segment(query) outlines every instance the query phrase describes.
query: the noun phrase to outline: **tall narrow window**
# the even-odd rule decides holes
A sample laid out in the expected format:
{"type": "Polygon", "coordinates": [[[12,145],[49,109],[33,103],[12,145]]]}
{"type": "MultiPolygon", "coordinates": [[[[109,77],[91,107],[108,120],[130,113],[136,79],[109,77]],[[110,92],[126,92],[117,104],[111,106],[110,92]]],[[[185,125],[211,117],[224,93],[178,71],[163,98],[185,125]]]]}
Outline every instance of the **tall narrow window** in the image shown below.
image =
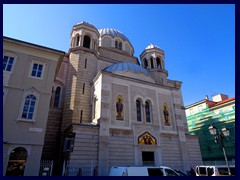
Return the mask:
{"type": "Polygon", "coordinates": [[[33,118],[34,110],[36,101],[36,97],[33,95],[28,95],[25,99],[24,105],[21,118],[26,119],[32,120],[33,118]]]}
{"type": "Polygon", "coordinates": [[[82,92],[82,94],[84,94],[85,88],[85,83],[83,83],[82,92]]]}
{"type": "Polygon", "coordinates": [[[150,61],[152,70],[154,67],[153,58],[151,56],[150,61]]]}
{"type": "Polygon", "coordinates": [[[146,119],[146,122],[150,123],[151,121],[151,107],[149,102],[147,100],[145,103],[146,119]]]}
{"type": "Polygon", "coordinates": [[[6,71],[11,72],[14,61],[14,57],[4,56],[3,59],[3,71],[6,71]]]}
{"type": "Polygon", "coordinates": [[[136,100],[136,104],[137,116],[137,121],[141,122],[142,121],[141,116],[141,104],[140,100],[136,100]]]}
{"type": "Polygon", "coordinates": [[[85,60],[85,70],[87,67],[87,57],[85,60]]]}
{"type": "Polygon", "coordinates": [[[90,36],[86,35],[84,36],[83,47],[90,48],[90,44],[91,40],[90,36]]]}
{"type": "Polygon", "coordinates": [[[161,62],[159,57],[156,58],[157,68],[160,69],[161,69],[161,62]]]}
{"type": "Polygon", "coordinates": [[[54,106],[56,108],[60,107],[59,106],[59,102],[60,98],[61,88],[59,87],[58,86],[55,93],[54,106]]]}
{"type": "Polygon", "coordinates": [[[79,46],[80,43],[79,42],[80,40],[79,35],[77,35],[76,40],[76,46],[79,46]]]}
{"type": "Polygon", "coordinates": [[[118,41],[115,41],[115,48],[118,49],[118,41]]]}
{"type": "Polygon", "coordinates": [[[80,115],[80,123],[82,123],[83,115],[83,110],[81,110],[80,115]]]}
{"type": "Polygon", "coordinates": [[[119,42],[119,49],[122,50],[122,42],[119,42]]]}
{"type": "Polygon", "coordinates": [[[144,68],[147,69],[148,69],[148,63],[146,59],[144,59],[144,68]]]}

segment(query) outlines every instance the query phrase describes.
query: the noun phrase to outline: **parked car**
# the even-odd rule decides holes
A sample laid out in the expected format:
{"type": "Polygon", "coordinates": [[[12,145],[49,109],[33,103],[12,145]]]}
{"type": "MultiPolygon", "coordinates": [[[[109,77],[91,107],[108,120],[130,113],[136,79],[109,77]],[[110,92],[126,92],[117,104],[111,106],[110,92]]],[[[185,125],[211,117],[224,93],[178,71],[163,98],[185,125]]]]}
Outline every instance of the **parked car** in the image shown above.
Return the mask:
{"type": "MultiPolygon", "coordinates": [[[[228,167],[225,165],[211,165],[205,166],[207,165],[203,165],[201,166],[196,166],[195,171],[196,172],[196,176],[229,176],[228,167]]],[[[232,176],[235,176],[235,166],[232,166],[232,164],[229,168],[232,176]]]]}
{"type": "Polygon", "coordinates": [[[109,176],[180,176],[177,172],[172,169],[172,168],[164,166],[155,166],[137,167],[132,167],[134,166],[126,167],[118,167],[114,166],[116,167],[111,167],[110,171],[109,176]]]}
{"type": "Polygon", "coordinates": [[[189,176],[187,174],[179,170],[175,169],[173,170],[176,171],[179,175],[180,176],[189,176]]]}

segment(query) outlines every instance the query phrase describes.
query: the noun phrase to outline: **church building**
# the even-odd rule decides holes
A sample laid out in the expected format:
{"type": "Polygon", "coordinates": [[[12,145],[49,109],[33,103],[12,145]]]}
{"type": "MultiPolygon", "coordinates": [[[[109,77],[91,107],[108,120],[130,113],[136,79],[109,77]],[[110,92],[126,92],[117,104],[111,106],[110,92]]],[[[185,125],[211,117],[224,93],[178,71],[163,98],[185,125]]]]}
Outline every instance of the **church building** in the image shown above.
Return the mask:
{"type": "Polygon", "coordinates": [[[185,171],[202,163],[201,153],[197,136],[188,134],[188,130],[181,89],[182,82],[168,79],[168,72],[166,68],[167,60],[162,49],[152,44],[147,45],[138,58],[134,56],[134,48],[129,39],[120,31],[110,28],[98,29],[92,24],[85,22],[81,22],[73,26],[70,36],[70,47],[63,60],[59,71],[54,82],[42,156],[42,159],[53,159],[62,166],[64,175],[87,175],[85,169],[95,169],[95,173],[102,176],[108,176],[111,166],[138,166],[153,165],[158,166],[162,165],[185,171]]]}

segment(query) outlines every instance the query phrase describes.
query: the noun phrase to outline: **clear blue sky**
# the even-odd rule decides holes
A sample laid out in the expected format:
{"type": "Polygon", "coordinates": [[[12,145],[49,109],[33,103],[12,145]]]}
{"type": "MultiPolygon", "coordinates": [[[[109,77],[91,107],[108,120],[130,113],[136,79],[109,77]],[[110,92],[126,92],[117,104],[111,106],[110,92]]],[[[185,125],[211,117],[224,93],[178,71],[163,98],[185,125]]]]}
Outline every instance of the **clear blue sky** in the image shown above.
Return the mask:
{"type": "Polygon", "coordinates": [[[67,52],[70,44],[70,34],[72,26],[82,21],[86,21],[94,25],[97,29],[106,28],[113,28],[118,30],[128,37],[132,44],[135,50],[135,55],[138,59],[142,51],[151,43],[160,47],[165,53],[165,64],[169,74],[168,79],[181,81],[184,105],[188,105],[201,100],[205,98],[205,95],[211,96],[218,93],[226,94],[230,97],[235,97],[235,17],[234,5],[186,5],[182,4],[176,5],[151,4],[115,5],[106,4],[90,5],[75,4],[51,5],[5,5],[3,7],[3,35],[32,43],[67,52]]]}

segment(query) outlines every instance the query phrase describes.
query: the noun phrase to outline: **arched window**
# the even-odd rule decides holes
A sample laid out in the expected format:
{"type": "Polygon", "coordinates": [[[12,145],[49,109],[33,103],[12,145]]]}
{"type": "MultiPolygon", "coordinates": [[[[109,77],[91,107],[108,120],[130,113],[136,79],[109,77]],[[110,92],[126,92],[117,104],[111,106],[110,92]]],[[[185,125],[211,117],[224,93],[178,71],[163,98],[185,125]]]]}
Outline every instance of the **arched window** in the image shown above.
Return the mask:
{"type": "Polygon", "coordinates": [[[118,41],[115,41],[115,48],[118,49],[118,41]]]}
{"type": "Polygon", "coordinates": [[[161,61],[159,57],[156,58],[157,68],[160,69],[161,69],[161,61]]]}
{"type": "Polygon", "coordinates": [[[59,103],[60,99],[61,88],[59,87],[56,88],[54,103],[54,107],[57,108],[59,107],[59,103]]]}
{"type": "Polygon", "coordinates": [[[148,63],[146,59],[144,59],[144,68],[147,69],[148,69],[148,63]]]}
{"type": "Polygon", "coordinates": [[[119,49],[122,50],[122,42],[119,42],[119,49]]]}
{"type": "Polygon", "coordinates": [[[136,100],[136,107],[137,117],[137,121],[140,122],[142,121],[141,110],[141,101],[140,100],[136,100]]]}
{"type": "Polygon", "coordinates": [[[76,46],[79,46],[80,42],[79,44],[80,38],[78,34],[76,36],[76,46]]]}
{"type": "Polygon", "coordinates": [[[23,119],[27,119],[32,120],[33,118],[34,110],[36,101],[36,97],[35,96],[31,94],[31,95],[26,96],[23,109],[21,117],[23,119]]]}
{"type": "Polygon", "coordinates": [[[154,67],[153,58],[151,56],[150,61],[152,70],[154,67]]]}
{"type": "Polygon", "coordinates": [[[84,36],[83,47],[85,47],[90,49],[90,44],[91,40],[90,36],[86,35],[84,36]]]}
{"type": "Polygon", "coordinates": [[[146,120],[146,122],[151,123],[151,117],[152,119],[151,114],[151,106],[150,102],[146,101],[145,104],[146,120]]]}
{"type": "Polygon", "coordinates": [[[118,97],[117,95],[116,102],[116,119],[119,120],[123,120],[124,116],[124,111],[123,107],[124,109],[123,104],[123,99],[121,95],[119,95],[118,97]]]}
{"type": "Polygon", "coordinates": [[[6,176],[23,176],[24,174],[25,166],[28,154],[26,149],[22,147],[18,147],[12,150],[10,155],[6,172],[6,176]]]}

